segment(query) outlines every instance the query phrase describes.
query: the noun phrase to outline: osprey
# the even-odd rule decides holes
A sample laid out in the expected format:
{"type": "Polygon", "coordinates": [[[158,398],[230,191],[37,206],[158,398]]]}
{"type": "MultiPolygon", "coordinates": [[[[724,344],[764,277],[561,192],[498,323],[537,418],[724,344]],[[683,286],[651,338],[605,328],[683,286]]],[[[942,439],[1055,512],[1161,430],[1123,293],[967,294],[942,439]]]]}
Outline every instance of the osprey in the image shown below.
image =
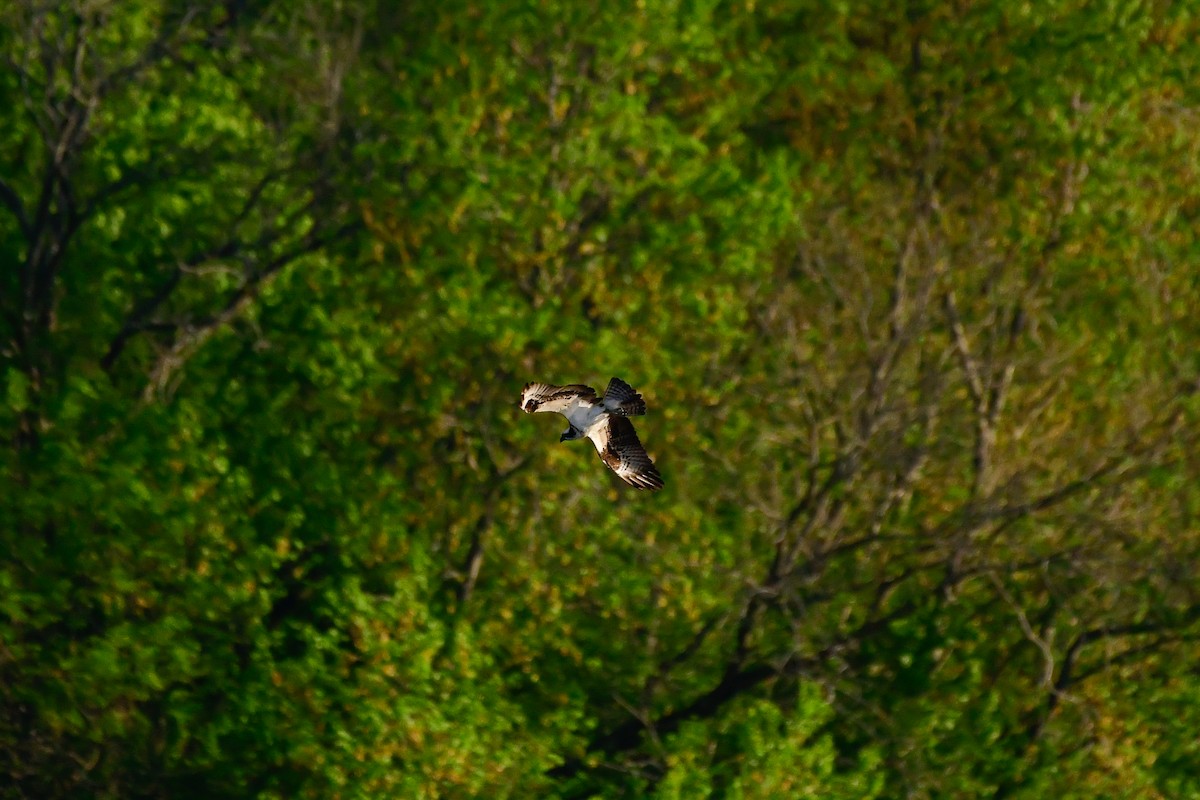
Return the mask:
{"type": "Polygon", "coordinates": [[[570,427],[560,436],[560,442],[586,437],[591,439],[604,463],[624,481],[638,489],[659,490],[665,484],[638,438],[629,416],[646,414],[646,404],[641,395],[620,379],[613,376],[601,398],[590,386],[576,384],[561,386],[532,382],[524,386],[520,406],[525,413],[556,412],[566,417],[570,427]]]}

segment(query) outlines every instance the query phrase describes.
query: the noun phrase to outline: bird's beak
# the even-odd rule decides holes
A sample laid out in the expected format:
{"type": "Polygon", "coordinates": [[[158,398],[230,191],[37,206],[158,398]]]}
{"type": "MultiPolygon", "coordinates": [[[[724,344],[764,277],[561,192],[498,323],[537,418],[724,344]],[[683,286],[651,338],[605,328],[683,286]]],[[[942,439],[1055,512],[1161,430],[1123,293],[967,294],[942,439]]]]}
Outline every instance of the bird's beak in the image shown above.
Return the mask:
{"type": "Polygon", "coordinates": [[[560,435],[560,443],[566,441],[567,437],[565,433],[560,435]]]}

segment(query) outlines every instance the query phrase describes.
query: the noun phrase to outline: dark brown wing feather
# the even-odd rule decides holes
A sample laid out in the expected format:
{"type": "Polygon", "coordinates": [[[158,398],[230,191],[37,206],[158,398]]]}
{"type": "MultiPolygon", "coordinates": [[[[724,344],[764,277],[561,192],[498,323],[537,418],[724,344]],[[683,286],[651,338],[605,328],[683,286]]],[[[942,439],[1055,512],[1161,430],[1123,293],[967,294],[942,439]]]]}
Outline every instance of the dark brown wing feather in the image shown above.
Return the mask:
{"type": "Polygon", "coordinates": [[[642,415],[646,414],[646,404],[642,396],[628,384],[615,376],[610,380],[603,397],[605,408],[611,412],[625,416],[642,415]]]}
{"type": "Polygon", "coordinates": [[[606,424],[588,433],[605,464],[623,480],[638,489],[657,490],[663,488],[664,482],[637,436],[633,425],[627,418],[619,416],[609,416],[606,424]]]}

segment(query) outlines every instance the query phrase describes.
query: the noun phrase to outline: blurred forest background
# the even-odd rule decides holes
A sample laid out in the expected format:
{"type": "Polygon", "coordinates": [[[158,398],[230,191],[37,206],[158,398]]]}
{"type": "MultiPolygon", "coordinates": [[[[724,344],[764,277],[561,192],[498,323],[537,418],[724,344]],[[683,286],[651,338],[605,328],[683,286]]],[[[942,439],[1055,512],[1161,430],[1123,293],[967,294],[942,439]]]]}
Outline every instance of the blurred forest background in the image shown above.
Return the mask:
{"type": "Polygon", "coordinates": [[[1063,0],[989,1],[640,0],[636,3],[334,0],[7,0],[0,16],[0,797],[1178,798],[1200,796],[1200,354],[1200,16],[1192,3],[1063,0]],[[603,385],[616,374],[643,391],[651,409],[638,428],[668,483],[663,493],[635,493],[608,473],[588,444],[557,445],[561,421],[515,408],[526,380],[603,385]]]}

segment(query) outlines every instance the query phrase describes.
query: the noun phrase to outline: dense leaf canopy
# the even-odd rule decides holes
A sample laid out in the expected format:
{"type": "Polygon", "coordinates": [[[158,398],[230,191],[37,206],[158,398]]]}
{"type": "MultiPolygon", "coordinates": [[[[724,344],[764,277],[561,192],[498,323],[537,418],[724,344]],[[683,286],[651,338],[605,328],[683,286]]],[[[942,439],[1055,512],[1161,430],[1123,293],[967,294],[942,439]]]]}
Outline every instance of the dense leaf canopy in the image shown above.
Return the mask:
{"type": "Polygon", "coordinates": [[[1200,795],[1200,355],[1200,17],[1188,3],[646,0],[637,4],[235,0],[10,0],[0,14],[0,797],[821,797],[1179,797],[1200,795]],[[603,385],[615,374],[644,392],[650,408],[638,427],[668,484],[662,493],[637,493],[609,474],[586,442],[556,444],[561,421],[515,408],[525,381],[603,385]]]}

